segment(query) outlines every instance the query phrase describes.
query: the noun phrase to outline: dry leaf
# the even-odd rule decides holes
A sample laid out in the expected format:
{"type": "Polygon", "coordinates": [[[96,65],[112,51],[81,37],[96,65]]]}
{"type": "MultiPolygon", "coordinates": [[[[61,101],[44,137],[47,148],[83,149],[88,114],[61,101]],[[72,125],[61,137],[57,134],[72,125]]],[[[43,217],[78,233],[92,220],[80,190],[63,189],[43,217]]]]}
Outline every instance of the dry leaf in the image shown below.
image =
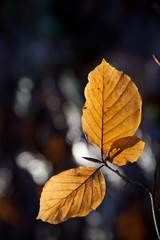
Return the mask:
{"type": "Polygon", "coordinates": [[[130,137],[121,138],[117,140],[112,144],[110,149],[109,151],[108,160],[114,164],[120,166],[127,164],[129,162],[136,162],[143,152],[144,146],[145,145],[143,141],[141,141],[138,137],[134,136],[130,136],[130,137]]]}
{"type": "Polygon", "coordinates": [[[38,215],[37,219],[41,219],[44,221],[56,224],[66,220],[69,218],[79,216],[84,216],[88,214],[91,210],[95,209],[99,206],[103,199],[105,194],[105,181],[103,176],[101,172],[95,168],[87,167],[78,167],[80,168],[71,169],[63,172],[59,174],[52,177],[45,185],[42,192],[40,202],[40,211],[38,215]]]}
{"type": "MultiPolygon", "coordinates": [[[[83,131],[86,135],[89,143],[94,143],[99,146],[103,153],[107,155],[112,145],[116,140],[131,136],[135,133],[140,123],[141,119],[141,106],[142,104],[141,97],[136,86],[127,75],[117,70],[106,62],[104,59],[102,63],[89,73],[89,81],[85,89],[85,93],[86,101],[84,107],[83,106],[82,124],[83,131]]],[[[134,150],[136,151],[136,146],[141,149],[144,147],[144,143],[141,141],[138,145],[135,143],[136,145],[134,150]]],[[[125,159],[122,163],[118,163],[117,165],[124,165],[125,159]]],[[[116,164],[119,160],[117,159],[112,162],[116,164]]],[[[132,157],[128,161],[134,162],[132,157]]],[[[143,151],[139,151],[136,157],[143,151]]]]}

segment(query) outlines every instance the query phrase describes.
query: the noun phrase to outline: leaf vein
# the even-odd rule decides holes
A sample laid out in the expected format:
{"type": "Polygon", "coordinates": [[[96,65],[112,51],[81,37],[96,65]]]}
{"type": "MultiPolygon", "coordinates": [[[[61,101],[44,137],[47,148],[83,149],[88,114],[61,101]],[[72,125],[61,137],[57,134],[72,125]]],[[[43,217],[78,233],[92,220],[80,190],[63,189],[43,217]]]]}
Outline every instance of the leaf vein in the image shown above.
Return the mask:
{"type": "Polygon", "coordinates": [[[93,131],[97,138],[101,141],[101,140],[98,135],[96,131],[94,130],[88,122],[86,119],[86,123],[91,130],[92,131],[93,131]]]}
{"type": "Polygon", "coordinates": [[[109,142],[112,142],[113,143],[115,139],[120,138],[120,136],[122,136],[128,132],[129,132],[135,129],[136,128],[131,128],[133,129],[127,130],[127,131],[120,134],[115,137],[111,138],[110,140],[105,142],[103,145],[104,145],[109,142]]]}
{"type": "Polygon", "coordinates": [[[132,113],[126,117],[124,118],[126,119],[124,119],[111,129],[108,131],[104,132],[103,137],[108,133],[112,131],[114,129],[119,125],[123,123],[124,121],[128,119],[137,112],[140,110],[138,109],[136,110],[132,113]]]}
{"type": "MultiPolygon", "coordinates": [[[[122,109],[126,107],[130,102],[132,100],[134,99],[132,98],[136,98],[135,97],[138,93],[137,92],[128,100],[128,102],[124,104],[126,105],[123,105],[121,109],[118,109],[120,110],[115,113],[117,114],[115,114],[104,123],[104,125],[114,118],[114,117],[118,115],[121,110],[122,112],[122,109]]],[[[108,109],[107,112],[106,110],[104,114],[107,113],[108,109]]],[[[115,105],[113,104],[111,107],[112,107],[115,105]]]]}
{"type": "MultiPolygon", "coordinates": [[[[84,183],[85,184],[98,170],[99,172],[99,168],[97,169],[95,169],[95,170],[84,182],[79,185],[76,189],[72,190],[72,192],[71,192],[66,196],[60,199],[60,201],[59,201],[54,205],[44,210],[44,213],[41,214],[43,214],[50,209],[54,207],[60,203],[61,203],[61,201],[69,197],[73,192],[78,190],[79,187],[80,189],[81,185],[82,187],[84,183]]],[[[46,190],[45,192],[47,192],[46,190]]]]}
{"type": "MultiPolygon", "coordinates": [[[[105,101],[107,101],[111,95],[113,93],[119,82],[124,75],[124,73],[122,71],[121,74],[117,82],[114,87],[110,93],[104,100],[105,101]]],[[[128,85],[128,84],[127,83],[127,85],[128,85]]],[[[126,85],[126,87],[127,87],[127,86],[126,85]]],[[[124,90],[125,90],[125,89],[124,88],[124,90]]],[[[123,90],[123,92],[124,92],[124,91],[123,90]]],[[[122,92],[122,94],[123,94],[123,93],[122,92]]]]}

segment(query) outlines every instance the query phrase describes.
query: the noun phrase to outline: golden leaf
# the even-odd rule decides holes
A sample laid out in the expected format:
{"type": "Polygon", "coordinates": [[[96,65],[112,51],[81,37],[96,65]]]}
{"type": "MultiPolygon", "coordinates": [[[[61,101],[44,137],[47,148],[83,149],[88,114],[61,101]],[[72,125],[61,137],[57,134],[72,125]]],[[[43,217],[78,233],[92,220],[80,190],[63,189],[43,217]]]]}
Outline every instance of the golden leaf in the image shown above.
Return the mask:
{"type": "Polygon", "coordinates": [[[91,210],[95,209],[99,206],[103,199],[105,194],[105,182],[104,178],[102,174],[98,169],[89,167],[81,167],[72,169],[62,172],[59,174],[52,177],[45,185],[42,192],[40,202],[40,210],[37,219],[41,219],[44,221],[56,224],[66,220],[69,218],[79,216],[84,216],[88,214],[91,210]]]}
{"type": "Polygon", "coordinates": [[[135,136],[131,136],[129,137],[121,138],[117,140],[112,144],[108,154],[108,160],[114,164],[118,166],[121,166],[126,164],[129,162],[135,162],[140,157],[143,152],[144,147],[145,143],[135,136]]]}
{"type": "MultiPolygon", "coordinates": [[[[104,59],[102,63],[89,73],[89,81],[85,89],[85,96],[86,100],[85,104],[83,108],[82,121],[82,127],[83,131],[86,135],[89,143],[95,143],[101,149],[104,154],[108,155],[110,150],[111,146],[116,140],[131,136],[135,133],[140,123],[141,119],[141,106],[142,104],[141,97],[135,84],[131,81],[130,77],[123,73],[117,70],[106,62],[104,59]]],[[[141,141],[138,143],[134,142],[135,138],[133,142],[135,146],[132,150],[134,149],[136,153],[136,147],[141,149],[144,147],[144,143],[141,141]]],[[[112,162],[118,165],[123,165],[125,161],[119,163],[118,157],[112,162]]],[[[139,155],[143,150],[140,150],[136,156],[136,160],[139,155]]],[[[122,150],[120,158],[124,152],[125,153],[124,149],[122,150]]],[[[132,157],[128,161],[134,162],[132,157]]],[[[126,150],[131,152],[131,149],[126,150]]],[[[119,140],[118,143],[122,143],[119,140]]]]}

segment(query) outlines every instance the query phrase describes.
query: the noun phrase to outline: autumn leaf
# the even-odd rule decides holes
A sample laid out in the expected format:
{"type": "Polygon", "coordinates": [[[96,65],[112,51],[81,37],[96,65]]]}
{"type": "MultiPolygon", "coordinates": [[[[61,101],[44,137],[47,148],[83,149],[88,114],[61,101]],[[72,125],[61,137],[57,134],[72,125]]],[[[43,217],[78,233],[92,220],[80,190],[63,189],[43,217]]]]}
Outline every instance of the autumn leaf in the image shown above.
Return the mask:
{"type": "Polygon", "coordinates": [[[99,206],[103,199],[105,194],[105,182],[104,178],[102,174],[98,169],[89,167],[78,167],[80,168],[71,169],[63,172],[59,174],[52,177],[45,185],[42,192],[40,202],[40,210],[37,219],[41,219],[44,221],[56,224],[66,220],[73,217],[80,216],[85,216],[91,211],[99,206]]]}
{"type": "Polygon", "coordinates": [[[135,162],[143,152],[144,142],[134,135],[139,126],[141,119],[141,107],[142,103],[140,95],[137,88],[128,76],[112,67],[104,59],[101,64],[89,73],[89,81],[85,89],[86,102],[83,108],[82,121],[82,128],[87,137],[88,143],[94,143],[101,149],[103,160],[95,159],[88,157],[84,157],[85,159],[101,164],[100,168],[82,167],[68,170],[52,177],[45,185],[42,192],[40,202],[40,210],[37,218],[47,222],[56,224],[71,218],[79,216],[85,216],[91,211],[99,206],[104,197],[106,189],[105,181],[100,169],[105,165],[107,161],[119,166],[125,165],[128,162],[135,162]]]}
{"type": "MultiPolygon", "coordinates": [[[[121,141],[116,142],[116,147],[117,149],[122,147],[117,145],[119,143],[121,144],[123,138],[131,136],[135,133],[139,126],[141,119],[141,108],[142,104],[141,97],[135,84],[131,81],[130,77],[122,72],[117,70],[106,62],[104,59],[102,63],[89,73],[89,81],[85,89],[85,96],[86,100],[85,104],[83,108],[82,121],[82,127],[83,131],[87,137],[88,143],[95,143],[101,149],[102,153],[108,155],[110,150],[110,155],[113,150],[112,144],[119,139],[121,139],[121,141]]],[[[114,164],[119,165],[123,165],[128,161],[132,162],[136,160],[133,159],[133,151],[135,152],[134,156],[137,161],[142,152],[145,144],[141,141],[136,142],[134,138],[130,138],[130,142],[132,142],[133,146],[124,151],[124,147],[119,158],[116,154],[116,159],[113,160],[113,155],[112,160],[114,164]],[[128,160],[120,161],[126,152],[128,160]],[[128,153],[131,151],[131,154],[128,153]]]]}
{"type": "Polygon", "coordinates": [[[134,162],[138,160],[139,156],[143,153],[144,145],[145,145],[143,141],[141,141],[138,137],[134,136],[129,137],[121,138],[113,142],[113,144],[112,144],[108,154],[108,160],[114,164],[120,166],[127,164],[129,160],[129,162],[134,162]]]}

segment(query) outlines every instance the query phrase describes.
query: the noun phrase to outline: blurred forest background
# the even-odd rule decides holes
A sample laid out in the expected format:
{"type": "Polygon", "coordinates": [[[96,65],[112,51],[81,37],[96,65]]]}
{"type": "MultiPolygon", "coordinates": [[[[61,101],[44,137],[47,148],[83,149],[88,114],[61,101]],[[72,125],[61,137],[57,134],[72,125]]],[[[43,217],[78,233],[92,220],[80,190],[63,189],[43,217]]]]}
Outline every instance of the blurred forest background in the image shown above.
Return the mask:
{"type": "MultiPolygon", "coordinates": [[[[160,68],[152,58],[152,53],[160,58],[160,1],[154,0],[83,0],[79,1],[45,0],[0,0],[0,6],[0,240],[115,240],[139,240],[156,239],[155,230],[153,224],[149,199],[147,195],[136,186],[128,185],[114,174],[106,170],[104,172],[107,183],[107,194],[101,206],[86,217],[71,219],[58,225],[52,225],[35,219],[38,214],[40,193],[45,182],[53,175],[70,168],[88,164],[81,156],[97,156],[98,152],[91,147],[88,147],[81,129],[81,109],[84,103],[84,88],[87,82],[87,74],[104,59],[129,75],[138,87],[143,99],[143,113],[142,122],[137,133],[146,143],[145,152],[138,162],[121,168],[121,172],[152,187],[155,168],[160,156],[160,68]]],[[[160,202],[160,180],[158,171],[155,197],[157,214],[157,218],[160,218],[159,210],[160,202]]]]}

